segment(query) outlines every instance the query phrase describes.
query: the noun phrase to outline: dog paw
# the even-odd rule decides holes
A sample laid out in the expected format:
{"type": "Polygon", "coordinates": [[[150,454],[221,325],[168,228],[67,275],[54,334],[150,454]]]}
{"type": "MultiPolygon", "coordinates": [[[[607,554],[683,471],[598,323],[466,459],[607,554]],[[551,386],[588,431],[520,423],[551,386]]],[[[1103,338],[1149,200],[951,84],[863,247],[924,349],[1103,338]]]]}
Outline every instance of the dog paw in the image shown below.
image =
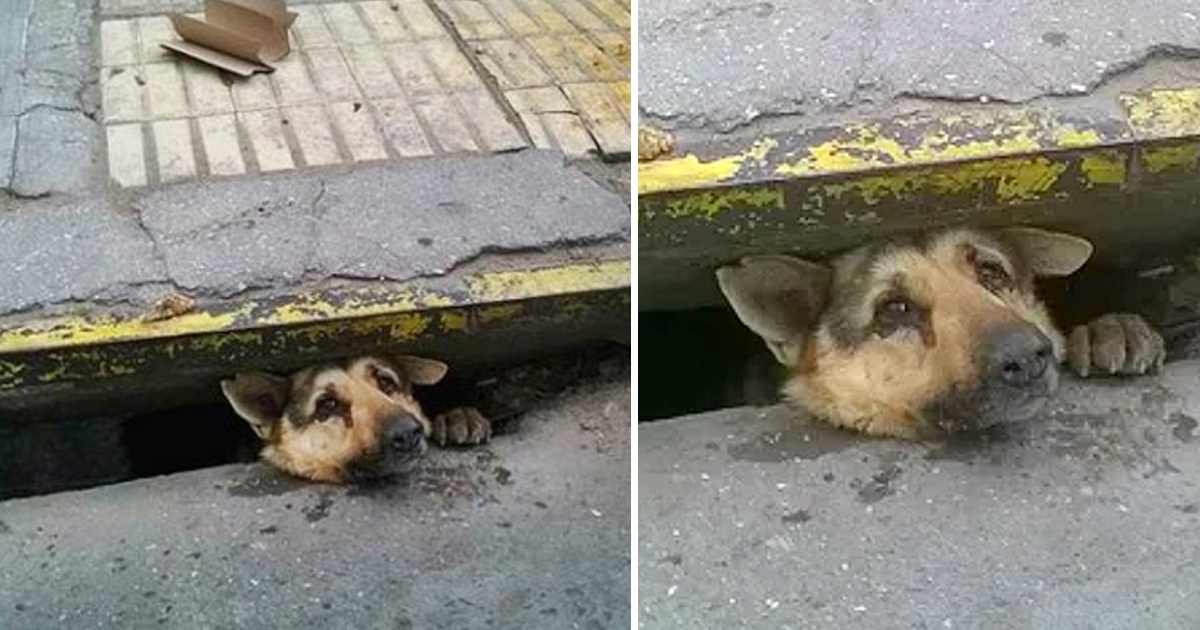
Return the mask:
{"type": "Polygon", "coordinates": [[[1093,375],[1139,375],[1158,371],[1162,367],[1165,356],[1164,340],[1140,315],[1125,313],[1116,313],[1102,316],[1085,325],[1077,326],[1070,335],[1067,346],[1067,361],[1072,370],[1081,377],[1093,375]]]}
{"type": "Polygon", "coordinates": [[[491,422],[473,407],[460,407],[434,417],[432,424],[432,440],[440,446],[475,445],[487,442],[491,436],[491,422]]]}

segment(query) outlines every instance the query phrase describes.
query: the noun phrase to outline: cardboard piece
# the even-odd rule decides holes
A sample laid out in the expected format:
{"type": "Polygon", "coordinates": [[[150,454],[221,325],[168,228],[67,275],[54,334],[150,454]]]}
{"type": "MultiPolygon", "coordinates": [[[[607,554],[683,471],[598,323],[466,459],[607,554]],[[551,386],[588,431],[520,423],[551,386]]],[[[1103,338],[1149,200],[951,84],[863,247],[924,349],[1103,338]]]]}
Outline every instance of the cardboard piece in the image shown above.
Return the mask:
{"type": "Polygon", "coordinates": [[[172,14],[170,18],[176,31],[184,41],[161,43],[162,47],[246,78],[256,72],[270,72],[274,69],[270,64],[281,59],[290,52],[289,30],[298,14],[287,11],[285,0],[205,0],[205,20],[200,20],[180,14],[172,14]]]}

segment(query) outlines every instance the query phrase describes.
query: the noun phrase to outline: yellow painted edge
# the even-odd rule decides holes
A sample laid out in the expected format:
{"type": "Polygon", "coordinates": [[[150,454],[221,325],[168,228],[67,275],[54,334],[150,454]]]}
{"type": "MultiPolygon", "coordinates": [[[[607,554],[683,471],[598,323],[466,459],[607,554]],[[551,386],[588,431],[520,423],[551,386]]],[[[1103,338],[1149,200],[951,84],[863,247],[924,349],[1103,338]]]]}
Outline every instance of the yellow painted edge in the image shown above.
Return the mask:
{"type": "Polygon", "coordinates": [[[1200,135],[1200,88],[1169,89],[1153,90],[1120,95],[1120,100],[1126,111],[1128,122],[1136,137],[1140,139],[1160,139],[1200,135]]]}
{"type": "MultiPolygon", "coordinates": [[[[389,300],[379,302],[380,289],[365,289],[358,298],[352,293],[340,296],[336,303],[314,295],[302,296],[276,307],[253,323],[255,327],[294,325],[394,314],[417,313],[429,310],[586,292],[624,289],[630,286],[631,265],[628,259],[509,271],[481,272],[465,279],[467,300],[457,301],[446,296],[422,291],[419,287],[394,289],[389,300]]],[[[212,314],[200,310],[163,321],[153,322],[107,316],[74,316],[42,320],[0,332],[0,357],[5,353],[220,333],[228,336],[234,323],[254,312],[258,304],[250,301],[230,313],[212,314]]],[[[453,327],[461,327],[465,322],[453,315],[443,315],[443,321],[453,327]]]]}
{"type": "MultiPolygon", "coordinates": [[[[772,173],[783,178],[870,171],[886,167],[911,167],[1015,156],[1053,150],[1078,149],[1104,146],[1105,132],[1025,110],[1007,113],[971,112],[944,115],[922,122],[930,129],[915,141],[899,139],[888,130],[894,128],[912,132],[912,124],[894,121],[856,123],[843,126],[835,139],[804,147],[797,152],[777,157],[772,173]]],[[[745,150],[703,161],[693,154],[671,159],[638,163],[638,195],[698,188],[721,184],[733,179],[745,163],[752,159],[763,165],[767,152],[779,144],[772,138],[759,138],[745,150]]]]}

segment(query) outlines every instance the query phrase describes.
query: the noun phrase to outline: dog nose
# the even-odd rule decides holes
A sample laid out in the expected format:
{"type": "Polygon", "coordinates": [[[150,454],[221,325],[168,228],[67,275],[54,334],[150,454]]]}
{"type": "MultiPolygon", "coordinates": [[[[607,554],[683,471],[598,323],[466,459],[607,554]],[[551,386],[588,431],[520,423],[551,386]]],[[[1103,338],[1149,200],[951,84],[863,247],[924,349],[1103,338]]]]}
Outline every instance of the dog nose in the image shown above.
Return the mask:
{"type": "Polygon", "coordinates": [[[384,430],[384,443],[394,450],[407,452],[417,450],[424,440],[424,432],[423,427],[417,419],[409,414],[390,419],[386,424],[384,430]]]}
{"type": "Polygon", "coordinates": [[[1029,324],[1020,323],[1005,326],[991,334],[987,347],[990,355],[993,374],[1007,384],[1018,387],[1029,385],[1044,375],[1052,360],[1052,348],[1049,339],[1036,328],[1029,324]]]}

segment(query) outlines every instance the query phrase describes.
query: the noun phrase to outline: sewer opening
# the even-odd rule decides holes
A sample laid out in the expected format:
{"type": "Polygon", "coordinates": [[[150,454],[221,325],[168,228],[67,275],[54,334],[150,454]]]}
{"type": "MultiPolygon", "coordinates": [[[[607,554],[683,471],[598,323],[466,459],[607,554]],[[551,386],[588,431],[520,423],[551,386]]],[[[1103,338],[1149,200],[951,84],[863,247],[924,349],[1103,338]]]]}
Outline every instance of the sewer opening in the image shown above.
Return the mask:
{"type": "MultiPolygon", "coordinates": [[[[638,422],[646,422],[740,406],[766,406],[781,403],[780,390],[788,371],[776,362],[761,340],[747,329],[725,305],[682,311],[643,312],[638,314],[638,353],[639,369],[638,422]]],[[[1089,266],[1070,277],[1039,280],[1037,290],[1060,330],[1067,334],[1073,326],[1110,312],[1131,312],[1141,314],[1165,337],[1168,361],[1200,356],[1200,256],[1190,261],[1182,256],[1135,262],[1089,266]]]]}
{"type": "MultiPolygon", "coordinates": [[[[148,413],[110,414],[100,417],[49,419],[24,424],[0,424],[0,500],[74,490],[227,464],[255,462],[262,445],[251,429],[218,395],[197,397],[222,402],[170,407],[148,413]]],[[[631,355],[627,346],[603,341],[520,361],[487,365],[450,374],[439,384],[418,390],[417,397],[428,416],[458,406],[475,406],[492,421],[494,435],[501,436],[518,430],[523,415],[585,383],[627,378],[631,355]]]]}

